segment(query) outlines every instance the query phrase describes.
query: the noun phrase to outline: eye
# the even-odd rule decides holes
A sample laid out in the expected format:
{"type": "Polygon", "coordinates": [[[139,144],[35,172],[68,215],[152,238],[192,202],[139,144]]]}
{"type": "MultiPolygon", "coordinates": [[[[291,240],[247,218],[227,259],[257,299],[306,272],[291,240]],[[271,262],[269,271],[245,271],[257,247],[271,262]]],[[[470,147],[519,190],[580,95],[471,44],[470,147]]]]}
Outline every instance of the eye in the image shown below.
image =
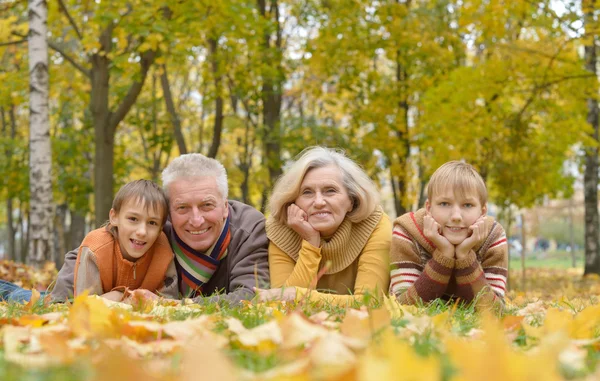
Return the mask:
{"type": "Polygon", "coordinates": [[[128,221],[129,220],[133,222],[136,222],[137,220],[137,218],[135,217],[128,217],[128,221]]]}
{"type": "Polygon", "coordinates": [[[150,221],[150,223],[149,221],[150,225],[152,225],[156,226],[159,224],[155,221],[150,221]]]}
{"type": "Polygon", "coordinates": [[[440,202],[439,205],[443,207],[448,206],[449,206],[449,203],[444,201],[442,202],[440,202]]]}
{"type": "Polygon", "coordinates": [[[333,194],[337,192],[338,191],[334,188],[330,188],[326,189],[325,193],[329,194],[333,194]]]}
{"type": "Polygon", "coordinates": [[[302,191],[303,196],[304,195],[308,195],[312,194],[312,190],[308,189],[306,189],[302,191]]]}
{"type": "Polygon", "coordinates": [[[211,203],[206,203],[208,204],[204,204],[201,208],[204,210],[211,210],[215,208],[215,204],[211,203]]]}
{"type": "Polygon", "coordinates": [[[472,208],[474,205],[471,203],[465,203],[464,206],[466,208],[472,208]]]}

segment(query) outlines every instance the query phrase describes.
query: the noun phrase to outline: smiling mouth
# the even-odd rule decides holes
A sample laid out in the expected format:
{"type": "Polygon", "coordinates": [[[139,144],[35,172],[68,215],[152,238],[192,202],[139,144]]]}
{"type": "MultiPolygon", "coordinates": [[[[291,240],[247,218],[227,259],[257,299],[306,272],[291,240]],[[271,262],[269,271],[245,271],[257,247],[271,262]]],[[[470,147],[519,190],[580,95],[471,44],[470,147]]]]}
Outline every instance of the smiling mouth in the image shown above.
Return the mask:
{"type": "Polygon", "coordinates": [[[130,239],[130,241],[135,245],[133,246],[137,246],[141,247],[145,245],[146,243],[145,241],[141,241],[133,239],[130,239]]]}
{"type": "Polygon", "coordinates": [[[210,228],[210,227],[203,230],[191,231],[188,232],[192,235],[200,235],[206,233],[210,228]]]}
{"type": "Polygon", "coordinates": [[[466,228],[460,227],[451,227],[447,226],[446,228],[450,230],[452,232],[459,232],[465,229],[466,228]]]}
{"type": "Polygon", "coordinates": [[[331,213],[329,212],[316,212],[318,213],[313,213],[312,216],[321,217],[323,217],[331,215],[331,213]]]}

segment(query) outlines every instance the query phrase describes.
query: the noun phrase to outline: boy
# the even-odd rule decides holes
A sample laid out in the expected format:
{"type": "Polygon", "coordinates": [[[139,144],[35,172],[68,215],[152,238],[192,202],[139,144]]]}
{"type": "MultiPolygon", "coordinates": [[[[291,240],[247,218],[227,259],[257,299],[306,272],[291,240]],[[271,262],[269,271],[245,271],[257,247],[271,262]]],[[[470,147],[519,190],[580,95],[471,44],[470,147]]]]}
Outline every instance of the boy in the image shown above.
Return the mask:
{"type": "Polygon", "coordinates": [[[476,309],[491,308],[499,310],[503,307],[506,285],[508,256],[506,235],[502,226],[491,217],[487,217],[487,191],[483,179],[471,165],[457,161],[451,161],[438,168],[432,176],[427,188],[428,199],[423,209],[405,214],[395,220],[391,250],[391,281],[390,290],[402,304],[415,304],[419,300],[426,302],[439,298],[447,299],[458,298],[466,302],[476,301],[476,309]]]}
{"type": "Polygon", "coordinates": [[[108,224],[89,233],[83,241],[78,251],[74,276],[74,292],[75,296],[87,289],[91,295],[95,293],[111,300],[120,301],[123,297],[123,293],[128,290],[143,289],[172,298],[177,298],[178,294],[176,269],[173,261],[174,257],[167,238],[162,229],[167,217],[168,205],[164,193],[154,182],[146,180],[136,180],[125,185],[117,192],[110,211],[108,224]]]}

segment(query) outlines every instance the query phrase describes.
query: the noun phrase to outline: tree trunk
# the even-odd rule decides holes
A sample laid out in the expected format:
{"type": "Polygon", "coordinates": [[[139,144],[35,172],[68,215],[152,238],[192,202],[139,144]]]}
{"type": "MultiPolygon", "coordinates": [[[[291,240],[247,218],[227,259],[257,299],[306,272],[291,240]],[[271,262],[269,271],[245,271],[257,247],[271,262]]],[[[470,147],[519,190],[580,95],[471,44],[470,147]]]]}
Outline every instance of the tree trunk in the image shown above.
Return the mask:
{"type": "Polygon", "coordinates": [[[169,83],[167,70],[166,63],[162,67],[162,72],[160,80],[163,92],[165,104],[173,125],[174,136],[177,143],[180,155],[187,153],[187,149],[181,126],[181,122],[173,100],[173,98],[169,83]]]}
{"type": "Polygon", "coordinates": [[[112,205],[113,183],[114,137],[114,133],[111,129],[110,122],[109,99],[109,88],[110,74],[109,69],[110,61],[106,55],[112,50],[112,32],[113,28],[112,24],[104,30],[100,38],[101,51],[91,56],[90,61],[92,66],[91,73],[91,83],[90,106],[94,127],[95,139],[94,182],[95,227],[101,226],[108,216],[109,211],[112,205]]]}
{"type": "MultiPolygon", "coordinates": [[[[584,274],[600,274],[600,261],[599,244],[600,236],[599,232],[598,189],[598,156],[599,154],[598,145],[586,148],[585,153],[584,189],[585,207],[585,267],[584,274]]],[[[597,54],[595,45],[597,38],[594,26],[596,25],[593,14],[595,7],[595,0],[583,1],[584,20],[586,32],[585,61],[586,70],[593,74],[596,79],[598,74],[596,69],[597,61],[597,54]]],[[[591,126],[590,137],[597,145],[599,141],[599,115],[598,104],[595,94],[597,91],[587,101],[588,110],[587,121],[591,126]]]]}
{"type": "Polygon", "coordinates": [[[112,49],[112,36],[114,25],[110,24],[102,33],[99,40],[100,44],[99,52],[89,57],[92,68],[90,74],[91,81],[90,108],[94,125],[96,147],[95,152],[94,178],[95,196],[94,200],[95,210],[95,227],[101,226],[107,218],[112,204],[113,195],[114,153],[114,139],[117,126],[125,117],[137,99],[147,76],[148,71],[156,56],[156,51],[145,51],[140,58],[140,80],[132,83],[126,95],[114,110],[110,111],[109,100],[110,67],[111,62],[108,56],[112,49]]]}
{"type": "Polygon", "coordinates": [[[275,46],[271,46],[272,35],[265,31],[263,44],[264,64],[277,70],[263,72],[262,96],[263,110],[264,136],[264,151],[263,160],[268,168],[269,176],[269,190],[282,173],[281,164],[281,137],[280,124],[283,75],[283,71],[281,66],[282,48],[281,32],[279,21],[279,17],[278,0],[270,0],[270,12],[267,16],[266,0],[258,0],[259,12],[263,18],[270,17],[276,28],[275,46]]]}
{"type": "Polygon", "coordinates": [[[522,286],[522,292],[526,292],[526,267],[525,263],[526,255],[526,243],[527,245],[526,236],[526,231],[525,214],[521,212],[521,243],[522,247],[521,254],[522,278],[521,280],[522,286]]]}
{"type": "Polygon", "coordinates": [[[570,246],[571,250],[570,251],[572,263],[572,267],[576,269],[576,253],[575,249],[574,228],[574,218],[573,214],[574,204],[574,196],[572,196],[569,201],[569,234],[570,246]]]}
{"type": "Polygon", "coordinates": [[[48,93],[49,89],[48,68],[47,21],[47,6],[45,0],[29,0],[28,6],[29,20],[29,45],[30,103],[30,136],[29,143],[30,159],[29,163],[30,173],[30,222],[28,232],[30,239],[28,258],[29,263],[39,267],[49,258],[53,257],[52,231],[53,213],[51,168],[52,164],[52,157],[50,141],[49,127],[48,93]]]}
{"type": "Polygon", "coordinates": [[[216,38],[211,38],[209,40],[212,69],[214,78],[215,94],[215,117],[213,129],[213,138],[211,146],[209,150],[208,157],[213,158],[217,155],[220,144],[223,124],[223,109],[222,86],[222,78],[219,67],[219,60],[217,56],[218,44],[216,38]]]}
{"type": "MultiPolygon", "coordinates": [[[[86,229],[86,225],[85,216],[74,211],[71,211],[71,223],[69,236],[68,247],[68,251],[78,247],[81,243],[85,237],[86,229]]],[[[62,253],[63,256],[66,253],[62,253]]]]}
{"type": "Polygon", "coordinates": [[[55,240],[56,244],[55,250],[56,256],[52,260],[55,264],[57,269],[61,268],[64,261],[64,254],[72,248],[67,248],[66,244],[69,236],[68,231],[66,228],[66,215],[68,208],[68,204],[64,203],[56,206],[56,210],[55,219],[55,240]]]}
{"type": "MultiPolygon", "coordinates": [[[[11,260],[15,260],[15,233],[13,217],[13,200],[9,191],[8,193],[6,203],[7,236],[7,259],[11,260]]],[[[9,136],[9,124],[6,119],[6,113],[4,107],[0,107],[0,117],[2,124],[2,136],[9,136]]],[[[12,161],[12,152],[9,146],[7,144],[5,152],[5,158],[9,167],[12,166],[11,159],[12,161]]],[[[14,129],[14,122],[11,127],[11,134],[10,132],[11,139],[14,139],[15,127],[14,129]]]]}

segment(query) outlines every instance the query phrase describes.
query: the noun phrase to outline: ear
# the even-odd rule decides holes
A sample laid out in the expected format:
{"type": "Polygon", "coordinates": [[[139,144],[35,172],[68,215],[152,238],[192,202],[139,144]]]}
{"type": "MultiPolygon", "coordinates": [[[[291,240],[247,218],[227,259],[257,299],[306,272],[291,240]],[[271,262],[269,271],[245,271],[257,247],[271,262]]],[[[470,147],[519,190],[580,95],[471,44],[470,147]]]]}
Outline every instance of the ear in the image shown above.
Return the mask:
{"type": "Polygon", "coordinates": [[[483,205],[482,208],[482,216],[486,216],[487,212],[487,203],[483,205]]]}
{"type": "Polygon", "coordinates": [[[112,207],[109,213],[109,221],[111,225],[117,226],[118,224],[118,215],[112,207]]]}
{"type": "Polygon", "coordinates": [[[431,205],[430,203],[428,199],[427,199],[425,203],[425,208],[427,211],[428,213],[430,210],[431,205]]]}
{"type": "Polygon", "coordinates": [[[228,201],[226,198],[224,201],[224,220],[228,217],[229,209],[228,201]]]}

